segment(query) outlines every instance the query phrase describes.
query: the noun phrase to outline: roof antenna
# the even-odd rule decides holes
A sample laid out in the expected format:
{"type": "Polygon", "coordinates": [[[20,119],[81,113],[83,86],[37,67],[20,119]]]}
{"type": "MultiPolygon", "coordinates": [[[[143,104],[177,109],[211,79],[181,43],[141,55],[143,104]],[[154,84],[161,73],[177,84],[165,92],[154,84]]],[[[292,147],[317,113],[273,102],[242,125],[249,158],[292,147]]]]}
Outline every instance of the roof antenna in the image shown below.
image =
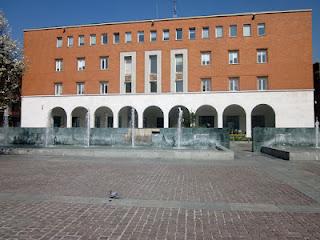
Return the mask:
{"type": "Polygon", "coordinates": [[[173,0],[173,18],[176,18],[177,16],[176,2],[176,0],[173,0]]]}

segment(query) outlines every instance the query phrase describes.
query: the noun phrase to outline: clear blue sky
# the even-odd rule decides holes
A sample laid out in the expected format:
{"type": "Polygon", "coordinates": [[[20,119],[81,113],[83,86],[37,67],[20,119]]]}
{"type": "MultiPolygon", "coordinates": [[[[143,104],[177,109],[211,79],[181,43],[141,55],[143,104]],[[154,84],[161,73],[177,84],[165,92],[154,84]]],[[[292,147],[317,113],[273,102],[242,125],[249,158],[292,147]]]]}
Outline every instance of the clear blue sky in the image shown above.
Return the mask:
{"type": "MultiPolygon", "coordinates": [[[[106,0],[102,1],[98,0],[62,0],[58,1],[52,0],[0,0],[0,8],[5,14],[12,29],[12,37],[22,43],[23,39],[23,29],[53,26],[82,24],[93,23],[119,21],[136,20],[158,18],[166,18],[172,16],[172,0],[106,0]]],[[[304,9],[313,9],[313,61],[320,61],[320,0],[177,0],[177,12],[179,17],[233,13],[257,11],[281,10],[304,9]]]]}

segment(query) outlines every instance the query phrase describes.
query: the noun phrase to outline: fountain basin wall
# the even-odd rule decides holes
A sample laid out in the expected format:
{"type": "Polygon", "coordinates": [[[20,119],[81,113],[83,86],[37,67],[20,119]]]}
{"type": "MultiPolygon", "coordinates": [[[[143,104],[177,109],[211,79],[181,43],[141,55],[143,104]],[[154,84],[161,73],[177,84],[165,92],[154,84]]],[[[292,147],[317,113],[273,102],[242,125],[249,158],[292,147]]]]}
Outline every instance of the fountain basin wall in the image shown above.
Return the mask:
{"type": "Polygon", "coordinates": [[[271,146],[280,147],[315,147],[315,128],[254,128],[252,138],[252,151],[260,151],[262,147],[273,147],[271,146]]]}
{"type": "MultiPolygon", "coordinates": [[[[86,128],[0,128],[0,145],[5,146],[21,146],[21,145],[38,147],[49,146],[60,146],[64,145],[77,146],[82,146],[87,145],[87,138],[88,136],[86,128]]],[[[217,145],[229,148],[229,138],[228,129],[218,128],[182,128],[181,145],[183,147],[202,148],[209,148],[217,146],[217,145]]],[[[169,128],[167,129],[134,129],[135,133],[135,145],[138,146],[165,148],[177,147],[177,128],[169,128]]],[[[132,129],[124,128],[92,128],[90,131],[90,145],[101,146],[131,146],[132,129]]]]}

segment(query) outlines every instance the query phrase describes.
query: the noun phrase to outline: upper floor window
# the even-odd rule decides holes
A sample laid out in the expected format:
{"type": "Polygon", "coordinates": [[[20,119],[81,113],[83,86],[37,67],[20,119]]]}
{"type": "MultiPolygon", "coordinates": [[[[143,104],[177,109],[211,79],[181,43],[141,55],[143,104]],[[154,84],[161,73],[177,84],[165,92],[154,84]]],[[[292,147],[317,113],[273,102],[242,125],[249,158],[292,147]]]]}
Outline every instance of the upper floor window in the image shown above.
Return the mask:
{"type": "Polygon", "coordinates": [[[63,70],[63,59],[56,59],[55,62],[55,71],[57,71],[58,72],[63,70]]]}
{"type": "Polygon", "coordinates": [[[239,91],[239,78],[230,78],[229,81],[229,90],[232,91],[239,91]]]}
{"type": "Polygon", "coordinates": [[[264,36],[266,32],[265,31],[265,23],[259,23],[257,26],[258,37],[259,36],[264,36]]]}
{"type": "Polygon", "coordinates": [[[209,27],[203,27],[202,30],[202,39],[208,39],[209,37],[209,27]]]}
{"type": "Polygon", "coordinates": [[[267,49],[258,49],[257,52],[257,63],[267,63],[267,49]]]}
{"type": "Polygon", "coordinates": [[[237,50],[231,50],[233,51],[229,51],[229,64],[238,64],[239,62],[239,51],[237,50]]]}
{"type": "Polygon", "coordinates": [[[90,44],[91,46],[96,45],[96,34],[91,34],[90,37],[90,44]]]}
{"type": "Polygon", "coordinates": [[[217,26],[215,30],[216,38],[222,38],[223,36],[223,27],[221,26],[217,26]]]}
{"type": "Polygon", "coordinates": [[[67,39],[67,46],[69,47],[73,47],[74,43],[74,41],[73,36],[68,36],[67,39]]]}
{"type": "Polygon", "coordinates": [[[76,82],[77,91],[77,95],[83,95],[85,92],[84,86],[85,88],[84,82],[78,82],[77,84],[76,82]]]}
{"type": "Polygon", "coordinates": [[[131,32],[126,32],[125,35],[125,42],[128,43],[132,42],[132,36],[131,32]]]}
{"type": "Polygon", "coordinates": [[[125,88],[125,92],[127,93],[131,93],[132,91],[132,73],[133,69],[132,60],[132,56],[126,56],[124,57],[124,61],[125,83],[124,81],[125,88]]]}
{"type": "Polygon", "coordinates": [[[57,37],[56,46],[57,48],[61,48],[62,47],[62,43],[63,43],[62,37],[57,37]]]}
{"type": "Polygon", "coordinates": [[[103,70],[107,70],[108,68],[108,57],[104,56],[105,57],[100,57],[100,69],[103,70]]]}
{"type": "Polygon", "coordinates": [[[100,94],[107,94],[108,92],[108,82],[104,81],[103,81],[101,82],[100,83],[100,94]]]}
{"type": "Polygon", "coordinates": [[[193,28],[189,28],[189,39],[191,40],[195,40],[196,36],[196,30],[193,26],[193,28]]]}
{"type": "Polygon", "coordinates": [[[229,36],[232,37],[237,37],[237,25],[230,25],[229,30],[229,36]]]}
{"type": "Polygon", "coordinates": [[[267,90],[268,88],[268,77],[259,77],[257,78],[258,84],[257,83],[258,87],[258,90],[262,90],[260,91],[267,90]]]}
{"type": "Polygon", "coordinates": [[[181,28],[177,29],[176,30],[176,40],[182,40],[183,36],[183,33],[181,28]]]}
{"type": "Polygon", "coordinates": [[[211,91],[211,79],[209,78],[204,78],[206,79],[201,79],[201,91],[204,92],[211,91]]]}
{"type": "Polygon", "coordinates": [[[176,92],[183,92],[183,54],[176,54],[175,57],[175,71],[176,69],[175,88],[176,92]]]}
{"type": "Polygon", "coordinates": [[[150,41],[153,42],[157,40],[157,31],[151,31],[150,34],[150,41]]]}
{"type": "Polygon", "coordinates": [[[117,31],[117,33],[114,33],[113,36],[113,43],[115,44],[119,44],[120,40],[120,35],[117,31]]]}
{"type": "Polygon", "coordinates": [[[101,44],[104,45],[108,43],[108,37],[107,33],[103,33],[102,35],[101,33],[101,44]]]}
{"type": "Polygon", "coordinates": [[[84,46],[85,42],[84,35],[79,35],[78,38],[78,46],[84,46]]]}
{"type": "Polygon", "coordinates": [[[144,42],[144,31],[138,31],[137,38],[138,38],[138,42],[144,42]]]}
{"type": "Polygon", "coordinates": [[[80,71],[86,70],[85,69],[85,58],[78,58],[77,61],[77,70],[80,71]]]}
{"type": "Polygon", "coordinates": [[[170,30],[167,29],[163,30],[163,39],[164,41],[168,41],[170,37],[169,31],[170,30]]]}
{"type": "Polygon", "coordinates": [[[209,65],[211,61],[211,52],[202,52],[201,55],[201,65],[209,65]]]}
{"type": "Polygon", "coordinates": [[[243,27],[243,36],[247,37],[250,36],[251,36],[251,24],[244,24],[243,27]]]}
{"type": "Polygon", "coordinates": [[[54,89],[55,95],[62,95],[62,83],[55,83],[54,85],[54,89]]]}
{"type": "Polygon", "coordinates": [[[157,60],[157,55],[150,55],[149,58],[149,65],[150,67],[149,72],[150,70],[149,82],[150,92],[152,93],[157,92],[157,75],[158,71],[157,60]]]}

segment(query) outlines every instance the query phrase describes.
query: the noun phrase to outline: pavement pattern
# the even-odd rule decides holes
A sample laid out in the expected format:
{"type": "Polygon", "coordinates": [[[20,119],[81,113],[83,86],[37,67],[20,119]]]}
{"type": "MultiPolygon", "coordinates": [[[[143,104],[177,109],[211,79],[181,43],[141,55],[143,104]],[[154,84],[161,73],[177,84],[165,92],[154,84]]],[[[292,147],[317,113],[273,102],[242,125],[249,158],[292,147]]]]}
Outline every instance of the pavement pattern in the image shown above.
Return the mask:
{"type": "Polygon", "coordinates": [[[320,161],[285,161],[249,151],[250,147],[247,143],[231,144],[236,156],[234,161],[202,161],[151,159],[121,159],[101,158],[13,155],[0,155],[0,239],[129,239],[134,240],[169,239],[205,239],[320,239],[320,161]],[[120,193],[120,199],[110,200],[107,194],[111,190],[120,193]]]}

